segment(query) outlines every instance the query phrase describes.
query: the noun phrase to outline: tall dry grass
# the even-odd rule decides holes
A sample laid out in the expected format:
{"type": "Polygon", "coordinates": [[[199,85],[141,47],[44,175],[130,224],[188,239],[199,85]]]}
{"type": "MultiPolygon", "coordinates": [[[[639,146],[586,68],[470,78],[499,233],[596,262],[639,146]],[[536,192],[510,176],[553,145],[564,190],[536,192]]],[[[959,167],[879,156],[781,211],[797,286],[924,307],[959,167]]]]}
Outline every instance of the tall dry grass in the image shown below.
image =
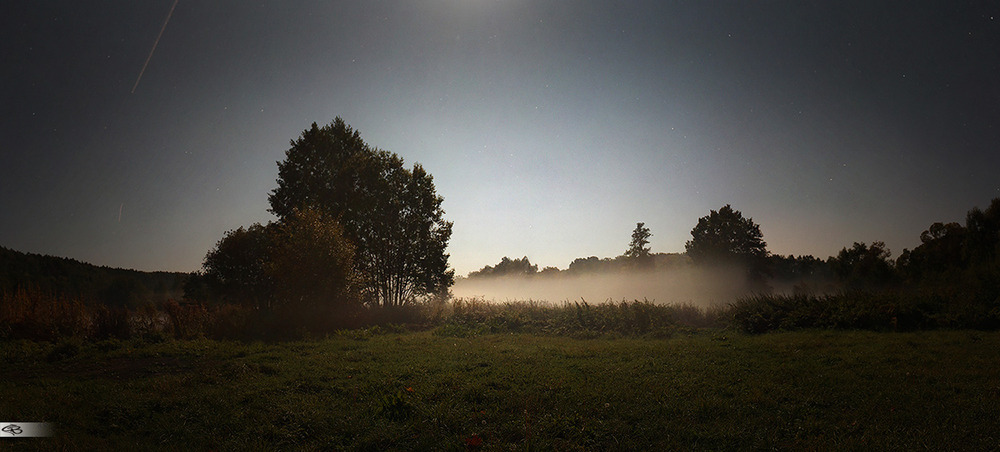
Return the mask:
{"type": "Polygon", "coordinates": [[[274,340],[320,337],[347,329],[381,327],[380,331],[435,329],[435,334],[453,336],[505,333],[526,333],[594,337],[604,335],[645,336],[669,336],[679,329],[732,327],[749,333],[814,328],[880,330],[921,330],[943,328],[997,329],[1000,325],[1000,300],[961,301],[938,295],[905,295],[893,292],[862,292],[825,295],[758,295],[741,298],[730,305],[703,307],[687,304],[663,304],[635,300],[592,304],[585,301],[553,303],[530,300],[494,302],[478,298],[440,299],[392,309],[360,307],[349,311],[317,310],[281,314],[232,304],[217,305],[183,304],[172,300],[131,309],[100,304],[23,287],[12,292],[0,292],[0,339],[55,341],[63,338],[100,339],[188,339],[200,337],[243,340],[265,339],[274,340]]]}

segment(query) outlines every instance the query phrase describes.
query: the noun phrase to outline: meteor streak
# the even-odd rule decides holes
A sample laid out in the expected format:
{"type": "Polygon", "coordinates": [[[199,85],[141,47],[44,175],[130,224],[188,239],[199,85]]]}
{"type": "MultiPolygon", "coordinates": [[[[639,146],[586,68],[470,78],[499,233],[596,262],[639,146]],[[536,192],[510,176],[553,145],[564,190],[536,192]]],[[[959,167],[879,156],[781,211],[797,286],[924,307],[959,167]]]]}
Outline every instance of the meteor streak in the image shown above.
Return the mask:
{"type": "Polygon", "coordinates": [[[131,91],[133,95],[148,64],[157,46],[159,41],[162,36],[176,6],[179,0],[175,0],[167,16],[161,29],[143,66],[131,91]]]}

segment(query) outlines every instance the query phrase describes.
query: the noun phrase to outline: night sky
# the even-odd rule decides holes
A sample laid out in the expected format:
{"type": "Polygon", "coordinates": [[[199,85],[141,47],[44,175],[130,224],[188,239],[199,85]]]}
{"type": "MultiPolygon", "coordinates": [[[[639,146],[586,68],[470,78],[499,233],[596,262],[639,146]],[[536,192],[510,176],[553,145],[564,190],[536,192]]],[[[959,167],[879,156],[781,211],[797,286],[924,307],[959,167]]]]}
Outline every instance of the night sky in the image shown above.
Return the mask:
{"type": "Polygon", "coordinates": [[[826,257],[855,242],[885,241],[895,255],[919,244],[919,234],[935,221],[964,221],[965,212],[1000,195],[1000,2],[760,1],[349,1],[179,1],[163,29],[175,1],[12,1],[0,2],[0,45],[3,63],[0,138],[0,246],[110,266],[148,270],[193,271],[226,230],[270,220],[266,195],[276,186],[277,162],[304,128],[342,116],[370,144],[422,165],[432,174],[454,232],[448,251],[459,275],[509,257],[528,256],[534,264],[564,268],[576,257],[611,257],[624,253],[636,221],[651,228],[653,252],[681,252],[698,218],[728,203],[759,224],[772,253],[826,257]]]}

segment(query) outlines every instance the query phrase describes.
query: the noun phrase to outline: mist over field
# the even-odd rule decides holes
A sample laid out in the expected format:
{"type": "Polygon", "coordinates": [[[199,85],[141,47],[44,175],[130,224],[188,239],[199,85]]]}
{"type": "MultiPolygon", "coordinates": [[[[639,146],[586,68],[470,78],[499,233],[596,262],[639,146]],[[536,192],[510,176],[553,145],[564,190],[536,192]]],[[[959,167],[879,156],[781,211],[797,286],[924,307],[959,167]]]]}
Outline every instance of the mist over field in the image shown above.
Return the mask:
{"type": "Polygon", "coordinates": [[[646,300],[660,304],[675,304],[686,303],[704,307],[731,302],[750,291],[745,270],[741,268],[718,268],[712,269],[690,267],[682,268],[661,269],[645,272],[590,273],[546,276],[538,275],[485,278],[464,278],[457,280],[451,291],[455,298],[482,298],[486,300],[499,302],[519,300],[530,300],[554,302],[577,301],[585,300],[589,303],[600,303],[608,301],[637,300],[646,300]]]}

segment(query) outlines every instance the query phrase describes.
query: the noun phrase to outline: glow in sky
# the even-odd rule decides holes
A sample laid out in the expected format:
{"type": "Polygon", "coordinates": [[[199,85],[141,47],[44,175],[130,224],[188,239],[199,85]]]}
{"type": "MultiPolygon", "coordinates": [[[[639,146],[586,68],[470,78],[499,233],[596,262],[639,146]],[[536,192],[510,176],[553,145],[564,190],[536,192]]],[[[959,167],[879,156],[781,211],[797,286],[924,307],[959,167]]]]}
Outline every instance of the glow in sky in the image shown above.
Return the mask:
{"type": "Polygon", "coordinates": [[[266,194],[276,186],[277,160],[305,127],[341,116],[371,145],[400,154],[409,164],[420,162],[433,176],[455,230],[448,251],[459,275],[507,257],[527,256],[536,264],[564,268],[576,257],[619,255],[625,250],[636,221],[651,228],[653,252],[680,252],[698,218],[728,203],[760,224],[772,253],[828,256],[856,241],[884,240],[896,255],[919,243],[919,233],[935,221],[962,221],[967,210],[1000,195],[1000,82],[1000,6],[945,1],[909,3],[903,9],[878,2],[755,2],[425,1],[348,2],[246,1],[178,2],[134,93],[130,93],[174,1],[138,2],[2,2],[1,8],[3,63],[0,183],[0,245],[17,250],[71,257],[96,264],[150,270],[196,271],[208,249],[229,229],[270,220],[266,194]]]}

